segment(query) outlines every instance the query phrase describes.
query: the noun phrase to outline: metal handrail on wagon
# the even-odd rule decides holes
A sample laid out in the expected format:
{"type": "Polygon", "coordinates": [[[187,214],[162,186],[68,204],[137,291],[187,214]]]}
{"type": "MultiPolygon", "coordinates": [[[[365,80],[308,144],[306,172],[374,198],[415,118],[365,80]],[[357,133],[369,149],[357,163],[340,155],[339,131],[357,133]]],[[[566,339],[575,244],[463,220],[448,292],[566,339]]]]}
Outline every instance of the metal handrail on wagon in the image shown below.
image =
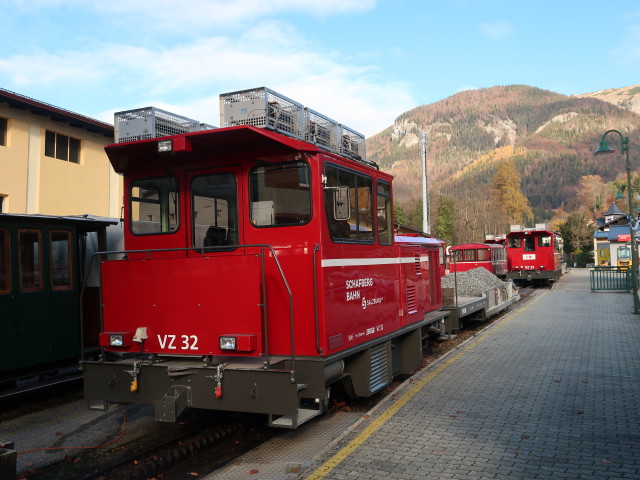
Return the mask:
{"type": "MultiPolygon", "coordinates": [[[[87,273],[87,278],[93,269],[95,259],[107,255],[126,255],[138,253],[147,254],[147,259],[151,259],[151,254],[159,252],[184,252],[193,251],[202,255],[217,251],[227,251],[238,248],[260,248],[262,283],[262,307],[264,345],[263,346],[266,363],[265,368],[269,369],[271,365],[269,350],[266,284],[265,271],[265,259],[264,250],[268,248],[272,255],[289,298],[289,316],[291,343],[291,370],[292,382],[295,382],[295,331],[293,301],[293,295],[285,274],[278,259],[274,248],[267,244],[245,244],[243,245],[232,245],[159,249],[109,251],[95,252],[92,256],[87,273]]],[[[86,282],[84,282],[81,289],[80,296],[81,359],[81,367],[84,362],[84,351],[83,304],[86,282]]],[[[102,309],[100,311],[100,328],[103,329],[102,309]]]]}

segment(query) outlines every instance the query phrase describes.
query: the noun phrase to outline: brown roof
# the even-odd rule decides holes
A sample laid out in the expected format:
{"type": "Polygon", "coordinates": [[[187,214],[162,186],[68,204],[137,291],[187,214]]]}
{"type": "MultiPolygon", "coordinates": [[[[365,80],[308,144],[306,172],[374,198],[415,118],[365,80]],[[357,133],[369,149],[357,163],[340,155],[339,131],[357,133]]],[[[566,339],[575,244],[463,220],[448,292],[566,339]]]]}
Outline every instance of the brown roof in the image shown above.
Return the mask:
{"type": "Polygon", "coordinates": [[[114,129],[113,125],[57,107],[25,96],[0,88],[0,102],[8,103],[13,108],[31,111],[34,115],[40,115],[48,117],[55,121],[63,122],[77,128],[81,128],[93,133],[101,134],[109,138],[114,138],[114,129]]]}

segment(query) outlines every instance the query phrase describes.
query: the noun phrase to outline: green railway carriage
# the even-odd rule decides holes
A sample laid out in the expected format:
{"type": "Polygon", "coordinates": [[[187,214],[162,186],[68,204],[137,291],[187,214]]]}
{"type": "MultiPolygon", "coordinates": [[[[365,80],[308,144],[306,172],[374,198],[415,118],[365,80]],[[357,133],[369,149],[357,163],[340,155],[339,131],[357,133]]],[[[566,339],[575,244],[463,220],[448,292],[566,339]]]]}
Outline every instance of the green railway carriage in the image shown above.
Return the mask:
{"type": "Polygon", "coordinates": [[[85,275],[86,259],[91,251],[105,246],[107,226],[115,224],[116,220],[85,216],[69,217],[38,215],[0,214],[0,390],[15,389],[25,377],[32,379],[53,374],[65,367],[76,365],[83,345],[97,345],[98,317],[98,303],[97,286],[86,288],[83,306],[80,297],[81,288],[87,287],[85,275]],[[84,309],[87,325],[82,326],[80,318],[84,309]]]}

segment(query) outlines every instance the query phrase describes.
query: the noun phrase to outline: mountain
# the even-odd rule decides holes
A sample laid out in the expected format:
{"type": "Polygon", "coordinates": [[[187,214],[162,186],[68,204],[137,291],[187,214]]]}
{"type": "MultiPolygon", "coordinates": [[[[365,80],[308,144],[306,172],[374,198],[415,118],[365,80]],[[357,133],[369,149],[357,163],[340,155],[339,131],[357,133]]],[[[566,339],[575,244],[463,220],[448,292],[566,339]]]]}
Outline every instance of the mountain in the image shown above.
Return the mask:
{"type": "Polygon", "coordinates": [[[596,98],[620,107],[640,114],[640,84],[628,87],[608,89],[580,95],[576,95],[576,97],[583,98],[596,98]]]}
{"type": "MultiPolygon", "coordinates": [[[[395,175],[394,190],[396,203],[411,210],[421,199],[421,158],[420,133],[425,132],[428,139],[428,173],[431,204],[443,195],[457,199],[462,195],[475,201],[486,200],[497,160],[507,157],[513,158],[522,179],[522,191],[529,200],[537,221],[546,221],[553,215],[553,210],[574,201],[577,186],[582,176],[598,174],[607,182],[626,170],[623,155],[593,156],[602,135],[607,129],[617,129],[630,137],[630,149],[633,171],[638,168],[640,147],[637,131],[640,127],[640,114],[629,109],[640,101],[640,86],[611,90],[578,96],[567,96],[530,86],[512,85],[464,91],[435,103],[417,107],[400,115],[391,126],[367,140],[367,157],[378,164],[382,170],[395,175]],[[621,99],[620,106],[604,99],[621,99]]],[[[619,138],[607,137],[613,147],[619,150],[619,138]]]]}

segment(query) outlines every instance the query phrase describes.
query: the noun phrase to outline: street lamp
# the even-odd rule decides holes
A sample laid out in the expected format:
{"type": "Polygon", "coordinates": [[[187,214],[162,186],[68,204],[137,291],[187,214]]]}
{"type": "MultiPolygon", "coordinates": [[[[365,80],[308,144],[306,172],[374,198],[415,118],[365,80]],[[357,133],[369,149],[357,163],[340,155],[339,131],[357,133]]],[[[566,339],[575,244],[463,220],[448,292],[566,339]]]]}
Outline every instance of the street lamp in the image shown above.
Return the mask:
{"type": "Polygon", "coordinates": [[[633,220],[634,211],[633,204],[633,198],[631,188],[631,172],[629,156],[629,138],[622,135],[618,130],[613,129],[605,132],[602,136],[599,148],[593,153],[596,155],[610,154],[616,151],[607,144],[605,137],[610,133],[616,133],[620,136],[621,142],[621,152],[625,154],[626,163],[627,185],[630,236],[631,244],[631,274],[632,290],[634,306],[634,314],[640,314],[640,300],[638,297],[638,274],[637,270],[638,264],[638,256],[634,233],[633,220]]]}

